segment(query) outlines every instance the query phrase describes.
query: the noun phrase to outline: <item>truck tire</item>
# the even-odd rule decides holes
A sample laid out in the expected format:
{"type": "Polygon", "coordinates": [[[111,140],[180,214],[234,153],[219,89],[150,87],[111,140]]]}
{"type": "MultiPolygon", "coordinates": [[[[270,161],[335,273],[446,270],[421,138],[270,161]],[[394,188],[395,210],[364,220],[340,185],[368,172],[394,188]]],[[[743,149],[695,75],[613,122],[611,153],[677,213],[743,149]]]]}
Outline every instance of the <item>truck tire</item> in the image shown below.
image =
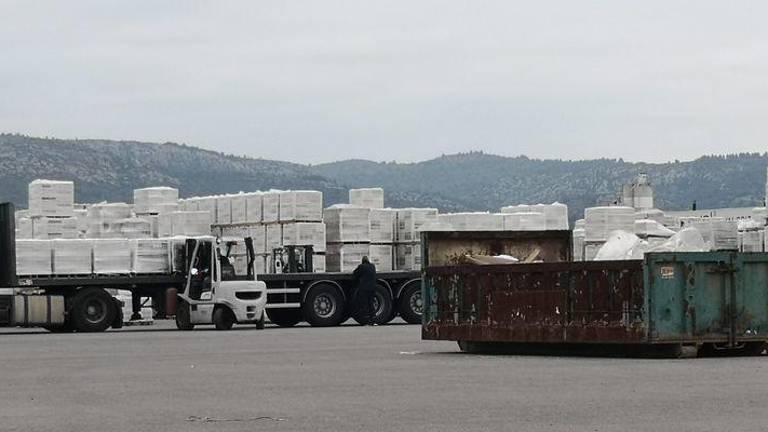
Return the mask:
{"type": "Polygon", "coordinates": [[[421,288],[421,284],[417,282],[410,282],[401,292],[398,301],[398,312],[403,320],[410,324],[422,324],[423,302],[421,288]]]}
{"type": "MultiPolygon", "coordinates": [[[[375,312],[374,323],[379,325],[387,323],[391,318],[394,305],[389,291],[387,288],[377,283],[375,293],[377,301],[377,308],[375,312]]],[[[357,300],[357,295],[354,296],[355,303],[352,308],[353,312],[352,317],[359,324],[364,325],[365,323],[362,316],[359,302],[357,300]]]]}
{"type": "Polygon", "coordinates": [[[281,327],[292,327],[301,322],[302,318],[301,310],[297,309],[267,309],[267,316],[272,323],[277,325],[281,327]]]}
{"type": "Polygon", "coordinates": [[[87,288],[81,290],[75,295],[70,313],[70,318],[75,329],[79,332],[104,332],[113,322],[117,313],[114,300],[107,292],[100,288],[87,288]]]}
{"type": "Polygon", "coordinates": [[[310,290],[305,299],[302,309],[303,317],[310,325],[318,327],[327,327],[339,325],[343,320],[346,306],[343,296],[335,286],[328,284],[318,284],[310,290]]]}
{"type": "Polygon", "coordinates": [[[213,313],[213,322],[217,330],[230,330],[233,326],[235,321],[235,317],[233,313],[228,308],[223,306],[218,306],[220,307],[216,307],[213,313]]]}
{"type": "Polygon", "coordinates": [[[175,317],[175,322],[178,329],[184,331],[189,331],[194,329],[194,324],[191,323],[189,307],[189,304],[182,300],[178,301],[175,317]]]}

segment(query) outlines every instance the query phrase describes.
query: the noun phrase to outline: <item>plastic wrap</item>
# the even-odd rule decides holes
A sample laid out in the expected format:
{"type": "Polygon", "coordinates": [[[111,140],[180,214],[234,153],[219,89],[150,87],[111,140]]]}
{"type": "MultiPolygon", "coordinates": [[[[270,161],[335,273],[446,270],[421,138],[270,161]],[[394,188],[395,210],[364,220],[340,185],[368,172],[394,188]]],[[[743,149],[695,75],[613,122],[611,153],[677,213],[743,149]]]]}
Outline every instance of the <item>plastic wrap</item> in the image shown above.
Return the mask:
{"type": "Polygon", "coordinates": [[[727,221],[722,218],[716,217],[711,217],[688,222],[688,226],[696,228],[700,231],[704,241],[710,244],[712,249],[716,251],[721,250],[738,250],[737,227],[737,222],[733,221],[727,221]]]}
{"type": "Polygon", "coordinates": [[[130,241],[133,254],[132,267],[133,273],[168,273],[171,268],[171,260],[170,239],[135,239],[130,241]]]}
{"type": "Polygon", "coordinates": [[[254,247],[255,254],[262,254],[267,253],[266,244],[266,227],[263,225],[256,224],[258,225],[251,225],[246,228],[247,233],[252,239],[254,247]]]}
{"type": "Polygon", "coordinates": [[[239,194],[230,196],[231,214],[231,224],[243,224],[247,222],[247,215],[246,194],[241,193],[239,194]]]}
{"type": "Polygon", "coordinates": [[[129,218],[115,221],[113,225],[114,229],[120,234],[120,237],[129,239],[148,238],[152,237],[152,222],[143,218],[129,218]]]}
{"type": "Polygon", "coordinates": [[[420,240],[420,231],[422,226],[426,224],[438,221],[438,213],[437,209],[431,208],[406,208],[397,210],[397,220],[396,241],[401,242],[416,242],[420,240]]]}
{"type": "Polygon", "coordinates": [[[262,223],[262,193],[258,192],[245,194],[246,210],[246,223],[262,223]]]}
{"type": "Polygon", "coordinates": [[[305,246],[309,245],[313,246],[313,251],[318,252],[325,252],[326,248],[326,231],[325,224],[321,222],[297,222],[282,225],[282,245],[305,246]]]}
{"type": "Polygon", "coordinates": [[[167,187],[151,187],[147,188],[135,189],[133,194],[134,200],[134,210],[136,214],[158,214],[164,211],[169,211],[168,205],[177,205],[179,197],[178,189],[167,187]]]}
{"type": "Polygon", "coordinates": [[[369,244],[361,243],[350,244],[334,243],[327,244],[326,261],[326,267],[328,272],[352,272],[361,262],[363,256],[369,255],[369,244]]]}
{"type": "Polygon", "coordinates": [[[641,219],[639,220],[635,220],[634,225],[634,233],[641,238],[654,237],[659,237],[668,238],[674,235],[675,232],[664,226],[658,221],[649,219],[641,219]]]}
{"type": "Polygon", "coordinates": [[[279,221],[279,210],[280,196],[279,191],[271,191],[262,194],[262,221],[265,223],[271,223],[279,221]]]}
{"type": "Polygon", "coordinates": [[[206,211],[190,211],[188,212],[175,212],[170,214],[171,224],[171,232],[173,236],[188,236],[211,235],[211,214],[206,211]]]}
{"type": "Polygon", "coordinates": [[[642,259],[643,253],[648,249],[646,244],[637,236],[631,232],[621,231],[613,231],[606,242],[598,251],[594,259],[595,261],[614,260],[619,260],[642,259]]]}
{"type": "Polygon", "coordinates": [[[531,206],[531,212],[544,214],[546,230],[569,230],[568,215],[568,207],[564,204],[555,202],[551,204],[538,204],[531,206]]]}
{"type": "MultiPolygon", "coordinates": [[[[503,229],[503,218],[502,214],[493,214],[485,212],[476,212],[472,213],[461,213],[441,214],[437,216],[438,221],[449,224],[453,227],[455,231],[499,231],[503,229]]],[[[418,236],[414,235],[410,240],[416,240],[418,236]]],[[[403,241],[409,241],[406,237],[403,241]]]]}
{"type": "Polygon", "coordinates": [[[284,222],[298,221],[307,222],[319,222],[323,220],[323,199],[322,192],[316,191],[285,191],[279,193],[279,221],[284,222]]]}
{"type": "Polygon", "coordinates": [[[349,189],[349,204],[360,207],[375,209],[380,209],[384,207],[384,190],[381,188],[361,188],[357,189],[349,189]]]}
{"type": "Polygon", "coordinates": [[[265,248],[267,254],[271,254],[274,249],[282,248],[282,226],[278,224],[270,224],[266,225],[265,236],[265,248]]]}
{"type": "Polygon", "coordinates": [[[52,253],[53,245],[51,240],[34,240],[28,239],[26,240],[16,240],[15,248],[16,250],[16,267],[17,274],[21,276],[50,275],[52,272],[52,253]]]}
{"type": "Polygon", "coordinates": [[[395,239],[396,211],[392,209],[385,209],[371,208],[369,215],[369,229],[370,241],[374,243],[392,243],[395,239]]]}
{"type": "Polygon", "coordinates": [[[395,247],[395,269],[408,271],[421,269],[421,246],[417,243],[410,244],[397,244],[395,247]]]}
{"type": "Polygon", "coordinates": [[[629,232],[634,232],[634,215],[635,211],[633,207],[613,206],[606,207],[593,207],[585,209],[585,219],[586,241],[591,242],[607,240],[611,232],[618,230],[629,232]]]}
{"type": "Polygon", "coordinates": [[[326,238],[328,242],[366,242],[370,241],[370,234],[369,219],[370,209],[346,205],[334,205],[325,210],[326,238]]]}
{"type": "Polygon", "coordinates": [[[326,258],[325,254],[313,254],[313,272],[318,273],[322,273],[326,272],[326,258]]]}
{"type": "Polygon", "coordinates": [[[502,219],[503,229],[506,231],[538,231],[547,229],[546,217],[543,213],[533,212],[516,212],[518,213],[503,214],[501,215],[502,219]]]}
{"type": "Polygon", "coordinates": [[[66,239],[53,240],[53,273],[59,275],[83,275],[92,273],[92,257],[93,241],[85,239],[76,239],[72,240],[66,239]]]}
{"type": "Polygon", "coordinates": [[[371,244],[369,247],[369,253],[368,255],[370,260],[375,266],[377,271],[390,271],[393,269],[394,261],[394,249],[392,244],[371,244]]]}
{"type": "Polygon", "coordinates": [[[130,240],[126,239],[97,239],[93,241],[93,272],[99,274],[126,274],[131,272],[132,260],[132,250],[130,240]]]}
{"type": "Polygon", "coordinates": [[[74,183],[71,181],[65,181],[43,180],[39,179],[31,182],[28,187],[28,204],[30,217],[41,217],[45,216],[56,217],[68,217],[73,215],[74,205],[74,183]]]}
{"type": "Polygon", "coordinates": [[[573,261],[584,261],[584,251],[585,239],[586,233],[584,228],[576,228],[572,231],[573,241],[573,261]]]}
{"type": "Polygon", "coordinates": [[[17,239],[30,239],[34,237],[33,232],[33,224],[31,218],[21,217],[16,222],[16,230],[15,234],[17,239]]]}
{"type": "Polygon", "coordinates": [[[209,220],[211,224],[215,224],[217,215],[217,206],[216,197],[200,197],[196,199],[198,211],[209,212],[209,220]]]}
{"type": "Polygon", "coordinates": [[[215,197],[216,215],[214,219],[214,224],[223,225],[232,224],[232,219],[231,196],[226,195],[223,195],[215,197]]]}
{"type": "Polygon", "coordinates": [[[114,222],[118,220],[131,218],[131,208],[128,204],[122,203],[99,203],[91,206],[88,211],[87,220],[88,227],[86,235],[90,238],[120,238],[120,232],[113,227],[114,222]]]}
{"type": "Polygon", "coordinates": [[[711,250],[711,244],[706,242],[702,234],[698,229],[689,227],[682,229],[663,243],[649,249],[649,252],[705,252],[711,250]]]}
{"type": "Polygon", "coordinates": [[[739,251],[744,252],[762,252],[766,249],[764,245],[765,239],[765,230],[750,230],[748,231],[740,232],[739,241],[739,251]]]}
{"type": "Polygon", "coordinates": [[[522,213],[526,213],[533,212],[531,205],[523,204],[518,204],[520,205],[505,206],[501,208],[501,213],[507,214],[522,213]]]}
{"type": "Polygon", "coordinates": [[[76,239],[80,237],[80,232],[78,229],[78,222],[76,218],[72,217],[62,217],[58,218],[48,217],[36,217],[31,220],[32,230],[32,236],[37,239],[76,239]]]}

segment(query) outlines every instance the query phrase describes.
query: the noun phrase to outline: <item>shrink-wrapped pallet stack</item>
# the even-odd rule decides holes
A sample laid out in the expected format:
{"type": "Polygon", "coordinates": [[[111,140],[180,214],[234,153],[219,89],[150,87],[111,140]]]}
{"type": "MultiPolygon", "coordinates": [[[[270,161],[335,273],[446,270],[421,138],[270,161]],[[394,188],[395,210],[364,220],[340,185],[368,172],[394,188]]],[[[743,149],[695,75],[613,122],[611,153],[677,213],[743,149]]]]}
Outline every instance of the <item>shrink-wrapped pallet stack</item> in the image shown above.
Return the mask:
{"type": "Polygon", "coordinates": [[[80,237],[80,232],[78,229],[78,220],[74,217],[49,217],[43,216],[30,219],[32,233],[32,237],[38,239],[76,239],[80,237]]]}
{"type": "Polygon", "coordinates": [[[37,217],[69,217],[73,216],[74,206],[74,183],[70,181],[65,181],[45,180],[39,179],[31,182],[28,188],[28,194],[29,216],[34,218],[37,217]]]}
{"type": "Polygon", "coordinates": [[[395,209],[371,208],[369,215],[369,231],[371,243],[369,254],[370,261],[376,266],[378,271],[390,271],[394,269],[395,263],[395,230],[397,217],[397,213],[395,209]]]}
{"type": "Polygon", "coordinates": [[[57,239],[52,241],[53,247],[53,270],[54,274],[63,275],[86,275],[93,273],[92,260],[92,256],[93,240],[83,239],[57,239]]]}
{"type": "Polygon", "coordinates": [[[382,188],[361,188],[357,189],[349,189],[349,204],[355,206],[373,209],[379,209],[384,208],[384,192],[382,188]]]}
{"type": "Polygon", "coordinates": [[[737,236],[738,250],[742,252],[763,252],[765,249],[765,226],[759,221],[753,219],[740,221],[737,226],[738,230],[737,236]]]}
{"type": "Polygon", "coordinates": [[[121,238],[119,228],[115,226],[116,221],[127,219],[132,217],[132,213],[130,205],[123,203],[99,203],[93,205],[88,209],[87,216],[87,226],[86,237],[91,238],[121,238]]]}
{"type": "Polygon", "coordinates": [[[338,204],[325,209],[324,220],[326,227],[326,270],[332,272],[346,272],[351,271],[360,263],[363,256],[368,256],[370,249],[370,208],[356,206],[344,204],[338,204]]]}
{"type": "Polygon", "coordinates": [[[34,276],[38,275],[43,276],[52,274],[52,240],[21,239],[17,239],[15,244],[17,265],[17,275],[34,276]]]}
{"type": "Polygon", "coordinates": [[[93,272],[99,274],[127,274],[132,272],[132,251],[129,239],[96,239],[92,241],[93,249],[93,272]]]}
{"type": "Polygon", "coordinates": [[[407,208],[403,209],[397,209],[397,226],[395,234],[396,238],[395,251],[395,270],[419,270],[421,267],[421,249],[420,245],[422,228],[438,222],[438,213],[437,209],[431,208],[407,208]]]}
{"type": "Polygon", "coordinates": [[[602,206],[586,208],[584,212],[584,227],[585,231],[583,259],[587,261],[593,260],[596,256],[598,251],[614,231],[622,231],[630,233],[634,232],[635,209],[631,207],[621,206],[602,206]]]}
{"type": "Polygon", "coordinates": [[[135,189],[133,193],[134,201],[134,212],[138,215],[155,215],[178,210],[179,190],[171,187],[149,187],[147,188],[135,189]]]}
{"type": "Polygon", "coordinates": [[[585,219],[580,219],[575,221],[574,226],[572,233],[573,253],[572,253],[574,261],[584,261],[584,250],[586,234],[585,225],[585,219]]]}
{"type": "Polygon", "coordinates": [[[503,215],[484,212],[471,212],[467,213],[455,213],[441,214],[437,217],[439,222],[451,225],[455,231],[499,231],[503,230],[504,219],[503,215]]]}
{"type": "Polygon", "coordinates": [[[504,230],[511,231],[563,230],[569,230],[568,215],[568,209],[567,205],[556,202],[549,204],[537,204],[533,205],[523,204],[511,206],[506,206],[501,208],[501,213],[507,215],[519,215],[517,216],[504,216],[504,230]]]}
{"type": "Polygon", "coordinates": [[[721,217],[710,217],[696,220],[687,221],[687,226],[693,227],[699,230],[705,242],[709,244],[714,251],[727,250],[738,250],[738,226],[736,221],[728,221],[721,217]]]}
{"type": "Polygon", "coordinates": [[[192,236],[211,235],[211,212],[201,211],[177,211],[169,213],[158,215],[157,230],[156,237],[185,236],[192,236]]]}

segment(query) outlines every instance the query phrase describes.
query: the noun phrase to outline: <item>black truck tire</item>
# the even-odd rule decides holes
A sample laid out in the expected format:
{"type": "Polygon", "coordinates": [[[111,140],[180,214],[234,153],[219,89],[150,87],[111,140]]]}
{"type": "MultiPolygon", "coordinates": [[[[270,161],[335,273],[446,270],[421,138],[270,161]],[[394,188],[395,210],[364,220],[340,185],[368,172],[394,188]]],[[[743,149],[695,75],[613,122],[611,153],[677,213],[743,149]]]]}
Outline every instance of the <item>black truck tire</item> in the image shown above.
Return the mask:
{"type": "Polygon", "coordinates": [[[81,290],[75,295],[70,312],[70,319],[75,329],[79,332],[102,332],[109,328],[115,318],[117,311],[113,297],[101,288],[86,288],[81,290]]]}
{"type": "Polygon", "coordinates": [[[266,316],[266,312],[264,310],[259,320],[256,323],[256,329],[259,330],[263,330],[265,327],[266,316]]]}
{"type": "Polygon", "coordinates": [[[236,320],[234,314],[226,307],[220,306],[216,307],[213,313],[213,322],[215,326],[216,330],[230,330],[233,326],[236,320]]]}
{"type": "Polygon", "coordinates": [[[423,302],[421,288],[421,284],[418,282],[411,282],[404,288],[400,294],[398,302],[398,312],[403,320],[410,324],[422,324],[423,302]]]}
{"type": "Polygon", "coordinates": [[[176,311],[175,318],[175,322],[178,329],[184,331],[189,331],[194,329],[194,324],[191,323],[189,307],[189,304],[182,300],[179,300],[176,311]]]}
{"type": "Polygon", "coordinates": [[[301,310],[297,309],[267,309],[267,315],[270,321],[271,322],[281,327],[292,327],[301,322],[302,318],[301,310]]]}
{"type": "Polygon", "coordinates": [[[340,325],[344,318],[346,305],[342,294],[335,286],[328,284],[318,284],[310,290],[305,299],[302,309],[302,313],[305,320],[311,325],[317,327],[327,327],[340,325]]]}
{"type": "MultiPolygon", "coordinates": [[[[385,324],[391,320],[393,308],[394,307],[390,291],[385,287],[377,283],[375,291],[375,294],[378,304],[373,321],[373,323],[378,325],[385,324]]],[[[356,293],[352,307],[353,312],[352,315],[353,319],[360,325],[366,324],[363,319],[362,315],[361,306],[356,293]]]]}

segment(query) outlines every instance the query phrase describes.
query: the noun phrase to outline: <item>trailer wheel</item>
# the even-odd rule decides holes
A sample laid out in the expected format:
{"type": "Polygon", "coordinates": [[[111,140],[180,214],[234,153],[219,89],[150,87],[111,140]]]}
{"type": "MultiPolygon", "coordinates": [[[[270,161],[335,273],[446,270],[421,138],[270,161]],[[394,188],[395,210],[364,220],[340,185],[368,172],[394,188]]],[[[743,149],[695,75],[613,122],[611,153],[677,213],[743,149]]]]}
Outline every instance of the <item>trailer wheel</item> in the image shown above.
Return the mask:
{"type": "Polygon", "coordinates": [[[178,301],[175,317],[175,322],[178,329],[184,331],[194,330],[194,324],[191,323],[190,313],[189,308],[189,304],[182,300],[178,301]]]}
{"type": "Polygon", "coordinates": [[[312,326],[323,327],[336,326],[340,324],[344,318],[345,304],[343,296],[335,286],[327,284],[319,284],[312,288],[306,297],[302,309],[303,315],[306,321],[312,326]]]}
{"type": "Polygon", "coordinates": [[[218,306],[220,307],[216,307],[213,313],[213,322],[217,330],[229,330],[234,326],[235,318],[233,314],[228,308],[223,306],[218,306]]]}
{"type": "Polygon", "coordinates": [[[267,309],[267,316],[272,323],[277,325],[281,327],[292,327],[301,322],[302,318],[301,314],[301,310],[297,309],[267,309]]]}
{"type": "MultiPolygon", "coordinates": [[[[375,303],[376,307],[374,319],[373,320],[375,324],[386,324],[390,319],[394,305],[389,290],[385,287],[377,283],[375,293],[375,303]]],[[[353,312],[352,317],[357,323],[362,325],[366,324],[362,316],[361,306],[356,294],[354,297],[353,312]]]]}
{"type": "Polygon", "coordinates": [[[265,327],[266,315],[265,311],[263,311],[261,317],[256,323],[256,329],[259,330],[263,330],[265,327]]]}
{"type": "Polygon", "coordinates": [[[70,317],[75,329],[79,332],[104,332],[113,322],[117,313],[114,300],[107,292],[100,288],[87,288],[78,292],[74,299],[70,317]]]}
{"type": "Polygon", "coordinates": [[[420,282],[411,282],[403,289],[399,297],[398,304],[398,310],[401,318],[410,324],[422,324],[423,302],[420,282]]]}

